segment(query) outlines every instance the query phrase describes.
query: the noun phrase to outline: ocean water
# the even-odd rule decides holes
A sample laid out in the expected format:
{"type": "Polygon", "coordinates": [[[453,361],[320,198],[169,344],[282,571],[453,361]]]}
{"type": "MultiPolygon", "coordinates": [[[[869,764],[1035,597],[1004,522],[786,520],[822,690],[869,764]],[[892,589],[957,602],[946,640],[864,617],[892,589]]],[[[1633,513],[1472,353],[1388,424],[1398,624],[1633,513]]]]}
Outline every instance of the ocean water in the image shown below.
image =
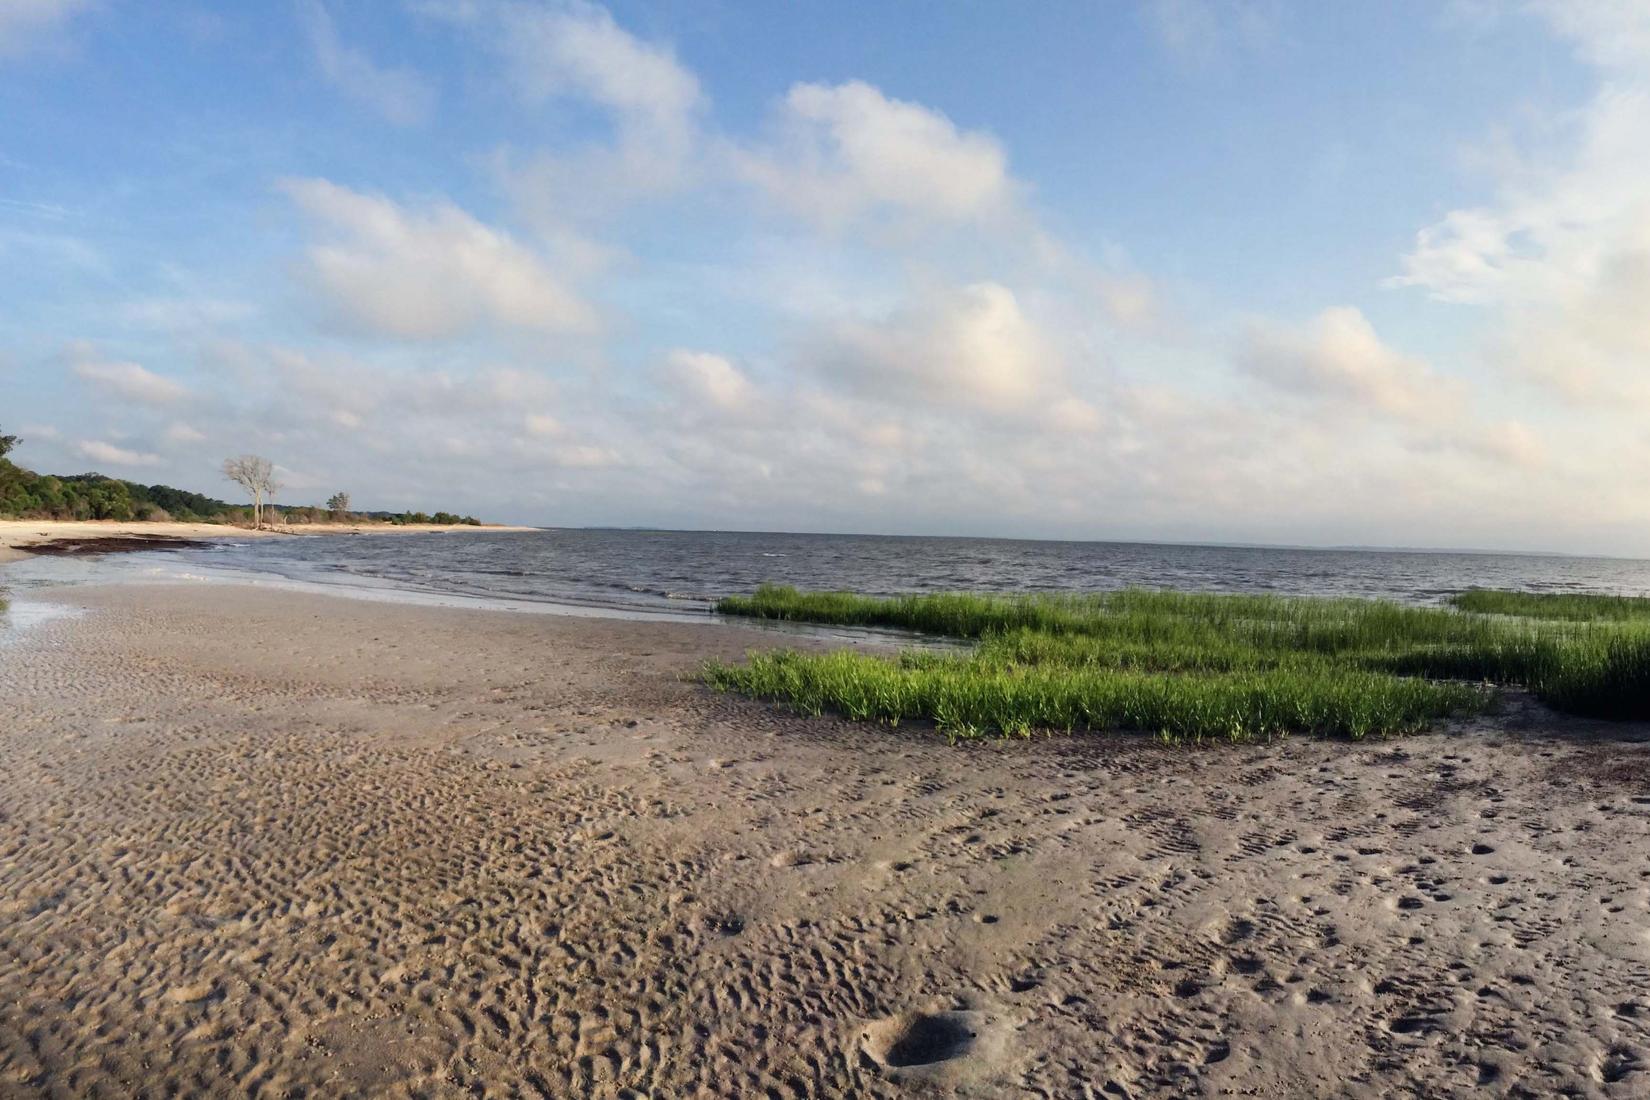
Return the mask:
{"type": "Polygon", "coordinates": [[[133,555],[129,568],[168,572],[195,570],[206,576],[249,575],[419,597],[463,597],[515,605],[542,604],[597,612],[706,613],[721,595],[750,591],[763,582],[881,594],[954,590],[1018,592],[1111,590],[1134,587],[1207,591],[1374,597],[1426,604],[1470,587],[1650,595],[1650,561],[1504,554],[1233,547],[955,538],[609,530],[547,530],[531,532],[318,537],[231,542],[208,549],[133,555]]]}

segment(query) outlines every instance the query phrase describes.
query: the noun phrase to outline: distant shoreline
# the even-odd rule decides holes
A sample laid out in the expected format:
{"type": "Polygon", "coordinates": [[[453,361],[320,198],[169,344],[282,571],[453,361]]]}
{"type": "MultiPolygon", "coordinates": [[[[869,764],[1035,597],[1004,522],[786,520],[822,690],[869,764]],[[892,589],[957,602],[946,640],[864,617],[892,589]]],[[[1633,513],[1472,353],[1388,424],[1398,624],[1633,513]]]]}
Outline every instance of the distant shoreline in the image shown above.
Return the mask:
{"type": "Polygon", "coordinates": [[[334,535],[391,535],[459,532],[492,533],[533,531],[537,528],[499,525],[355,523],[304,524],[275,529],[254,530],[225,524],[170,521],[108,521],[0,520],[0,564],[52,552],[77,554],[154,549],[181,548],[206,540],[233,539],[256,539],[334,535]],[[56,552],[46,547],[63,547],[56,552]]]}

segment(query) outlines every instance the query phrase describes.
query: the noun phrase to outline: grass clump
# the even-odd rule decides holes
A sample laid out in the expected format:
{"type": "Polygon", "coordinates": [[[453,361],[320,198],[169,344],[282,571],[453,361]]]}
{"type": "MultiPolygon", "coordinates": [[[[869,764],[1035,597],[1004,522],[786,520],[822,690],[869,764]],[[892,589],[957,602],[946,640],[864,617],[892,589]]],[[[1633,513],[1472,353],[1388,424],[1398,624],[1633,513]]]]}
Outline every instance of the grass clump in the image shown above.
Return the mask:
{"type": "Polygon", "coordinates": [[[910,651],[894,659],[847,652],[755,654],[744,666],[711,663],[704,672],[712,686],[787,703],[804,714],[834,711],[861,720],[931,719],[951,736],[1024,735],[1035,729],[1139,729],[1177,740],[1249,740],[1298,733],[1360,738],[1418,731],[1445,717],[1482,710],[1490,701],[1484,683],[1524,686],[1561,711],[1610,718],[1650,718],[1650,623],[1623,617],[1570,621],[1365,600],[1135,591],[1073,595],[944,594],[880,598],[763,586],[755,594],[721,600],[721,613],[786,621],[894,627],[973,640],[976,647],[964,656],[910,651]]]}

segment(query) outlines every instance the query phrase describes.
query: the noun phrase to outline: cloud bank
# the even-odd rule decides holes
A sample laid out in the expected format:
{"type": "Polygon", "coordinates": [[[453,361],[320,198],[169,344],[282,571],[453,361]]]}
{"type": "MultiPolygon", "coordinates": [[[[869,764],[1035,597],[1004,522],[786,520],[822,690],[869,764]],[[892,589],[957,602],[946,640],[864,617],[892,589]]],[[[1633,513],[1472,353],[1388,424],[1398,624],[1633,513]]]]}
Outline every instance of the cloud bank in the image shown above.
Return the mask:
{"type": "MultiPolygon", "coordinates": [[[[852,76],[784,79],[737,124],[681,50],[589,3],[425,0],[418,26],[473,65],[469,88],[437,83],[334,23],[342,8],[307,0],[294,10],[309,62],[343,101],[400,127],[439,129],[450,98],[474,94],[514,124],[464,150],[464,186],[432,189],[365,162],[335,173],[319,165],[264,183],[268,218],[289,247],[271,264],[269,301],[145,286],[118,310],[130,328],[81,332],[54,369],[92,400],[90,423],[36,438],[40,464],[85,460],[207,488],[222,452],[264,450],[286,467],[293,494],[349,489],[364,506],[450,505],[514,521],[1314,542],[1498,544],[1649,550],[1649,434],[1650,354],[1650,20],[1639,5],[1537,4],[1533,10],[1594,74],[1590,98],[1547,123],[1473,201],[1454,204],[1391,252],[1388,281],[1360,296],[1301,291],[1293,312],[1222,309],[1192,272],[1075,236],[1042,205],[1007,139],[981,121],[852,76]],[[1425,338],[1433,322],[1473,334],[1457,345],[1425,338]],[[1603,434],[1569,410],[1591,410],[1619,427],[1603,434]]],[[[1276,8],[1176,2],[1145,5],[1141,18],[1176,56],[1206,62],[1227,44],[1270,48],[1276,8]]]]}

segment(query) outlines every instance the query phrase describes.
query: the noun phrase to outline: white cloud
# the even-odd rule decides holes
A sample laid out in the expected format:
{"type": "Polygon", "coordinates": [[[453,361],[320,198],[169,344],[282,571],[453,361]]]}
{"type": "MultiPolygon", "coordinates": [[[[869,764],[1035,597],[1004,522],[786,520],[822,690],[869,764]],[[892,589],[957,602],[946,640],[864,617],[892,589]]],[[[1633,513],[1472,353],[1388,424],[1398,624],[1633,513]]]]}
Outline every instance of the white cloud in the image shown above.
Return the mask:
{"type": "Polygon", "coordinates": [[[1323,310],[1303,330],[1262,323],[1251,328],[1238,356],[1242,369],[1286,392],[1319,399],[1350,402],[1367,409],[1410,420],[1430,420],[1446,413],[1460,403],[1460,387],[1437,377],[1423,361],[1402,355],[1384,344],[1359,309],[1342,306],[1323,310]]]}
{"type": "Polygon", "coordinates": [[[548,438],[554,438],[563,434],[564,428],[556,418],[547,414],[537,413],[527,415],[525,419],[525,427],[530,436],[548,438]]]}
{"type": "Polygon", "coordinates": [[[117,466],[136,467],[158,466],[164,461],[159,455],[126,449],[101,440],[87,440],[76,443],[75,449],[82,456],[92,461],[117,466]]]}
{"type": "Polygon", "coordinates": [[[1650,165],[1650,5],[1633,2],[1565,3],[1539,2],[1530,7],[1573,43],[1580,56],[1601,68],[1601,86],[1580,110],[1548,121],[1565,140],[1527,156],[1502,157],[1497,193],[1491,201],[1450,211],[1438,223],[1422,229],[1390,286],[1422,288],[1438,301],[1485,307],[1493,327],[1487,358],[1577,403],[1642,412],[1650,406],[1650,380],[1644,368],[1650,350],[1650,204],[1645,165],[1650,165]]]}
{"type": "Polygon", "coordinates": [[[1082,433],[1093,432],[1101,426],[1102,418],[1098,409],[1086,400],[1073,396],[1065,396],[1055,400],[1046,408],[1047,425],[1057,431],[1071,433],[1082,433]]]}
{"type": "Polygon", "coordinates": [[[314,413],[324,411],[337,423],[381,429],[405,425],[418,432],[430,431],[443,422],[486,431],[521,423],[524,409],[543,408],[558,396],[555,382],[541,373],[508,366],[456,366],[453,370],[399,369],[341,356],[323,356],[283,347],[262,349],[234,346],[215,353],[220,362],[243,363],[244,384],[271,390],[272,413],[297,425],[314,413]]]}
{"type": "MultiPolygon", "coordinates": [[[[205,347],[198,372],[202,387],[189,425],[211,426],[208,441],[183,442],[184,432],[164,432],[179,449],[166,451],[168,469],[198,471],[193,479],[179,475],[185,488],[211,487],[219,455],[209,440],[235,440],[234,450],[253,450],[291,467],[283,500],[315,504],[332,490],[349,489],[361,507],[448,509],[524,518],[524,501],[548,501],[552,492],[585,492],[597,477],[618,477],[649,444],[634,409],[622,410],[611,392],[587,393],[590,376],[571,371],[572,384],[532,365],[480,360],[475,355],[441,356],[442,367],[431,366],[426,348],[401,346],[353,353],[222,342],[205,347]]],[[[119,423],[100,430],[119,442],[119,423]]],[[[549,502],[538,515],[553,515],[549,502]]]]}
{"type": "Polygon", "coordinates": [[[523,156],[503,150],[497,160],[504,185],[532,223],[565,253],[588,262],[602,258],[603,249],[568,227],[572,220],[606,213],[630,201],[669,193],[681,186],[696,169],[700,142],[700,117],[707,103],[696,76],[679,62],[668,45],[642,40],[618,25],[604,8],[575,0],[544,4],[501,1],[423,7],[477,32],[503,62],[505,76],[518,98],[536,110],[553,100],[569,100],[596,105],[612,123],[612,139],[581,144],[566,142],[523,156]]]}
{"type": "Polygon", "coordinates": [[[1547,19],[1559,32],[1572,40],[1584,57],[1601,67],[1637,68],[1650,60],[1650,8],[1639,0],[1531,0],[1530,7],[1547,19]]]}
{"type": "Polygon", "coordinates": [[[189,424],[180,421],[171,423],[167,428],[164,437],[167,442],[175,444],[192,444],[206,441],[206,435],[189,424]]]}
{"type": "Polygon", "coordinates": [[[669,48],[643,42],[619,27],[604,8],[576,2],[546,5],[510,3],[496,5],[500,46],[511,64],[510,74],[516,87],[529,102],[540,103],[554,96],[575,95],[593,100],[627,116],[648,118],[661,131],[679,130],[700,104],[701,93],[696,77],[677,62],[669,48]]]}
{"type": "Polygon", "coordinates": [[[158,375],[135,362],[103,360],[91,357],[91,349],[77,346],[71,352],[76,358],[72,369],[77,377],[92,384],[106,394],[123,399],[151,405],[175,404],[188,396],[188,390],[177,381],[158,375]]]}
{"type": "Polygon", "coordinates": [[[706,352],[677,349],[667,356],[667,369],[678,386],[698,401],[727,412],[744,411],[755,401],[755,389],[749,379],[725,357],[706,352]]]}
{"type": "Polygon", "coordinates": [[[381,196],[360,193],[322,179],[285,180],[282,187],[325,235],[307,249],[308,276],[338,318],[366,332],[404,339],[436,339],[462,335],[490,325],[549,332],[585,330],[594,327],[596,314],[531,251],[506,233],[488,226],[450,203],[440,202],[412,210],[381,196]]]}
{"type": "Polygon", "coordinates": [[[941,405],[961,404],[992,413],[1018,413],[1034,407],[1040,399],[1058,396],[1062,367],[1055,352],[1024,311],[1012,289],[986,281],[962,287],[934,289],[896,312],[871,321],[846,321],[833,326],[814,355],[821,371],[863,393],[888,394],[941,405]]]}
{"type": "MultiPolygon", "coordinates": [[[[1503,332],[1493,352],[1521,369],[1524,376],[1545,385],[1576,404],[1597,408],[1621,404],[1642,413],[1650,403],[1650,273],[1650,207],[1597,236],[1594,256],[1540,299],[1513,292],[1507,296],[1503,332]]],[[[1530,282],[1547,283],[1554,271],[1531,276],[1530,282]]]]}
{"type": "Polygon", "coordinates": [[[1508,420],[1471,431],[1457,445],[1468,453],[1498,464],[1528,470],[1544,466],[1550,461],[1551,451],[1546,441],[1540,433],[1520,421],[1508,420]]]}
{"type": "Polygon", "coordinates": [[[617,466],[625,464],[621,453],[614,448],[588,444],[570,444],[553,449],[550,457],[556,465],[568,468],[586,470],[617,466]]]}
{"type": "Polygon", "coordinates": [[[51,41],[58,35],[73,17],[91,8],[91,0],[5,0],[0,6],[0,56],[14,56],[51,41]]]}
{"type": "Polygon", "coordinates": [[[1131,331],[1152,332],[1163,324],[1162,305],[1158,289],[1150,279],[1138,273],[1120,274],[1101,272],[1093,277],[1096,298],[1108,316],[1120,327],[1131,331]]]}
{"type": "Polygon", "coordinates": [[[1001,144],[985,132],[961,130],[945,116],[922,105],[889,98],[873,86],[857,81],[832,86],[808,83],[793,85],[778,112],[776,142],[738,155],[741,171],[778,203],[821,223],[835,226],[866,213],[889,209],[927,219],[967,221],[1003,215],[1013,206],[1014,190],[1001,144]]]}
{"type": "Polygon", "coordinates": [[[424,120],[433,104],[434,92],[416,72],[406,67],[385,68],[375,64],[363,51],[342,44],[330,14],[320,0],[299,0],[298,12],[301,23],[322,74],[343,92],[374,110],[392,124],[406,126],[424,120]]]}

